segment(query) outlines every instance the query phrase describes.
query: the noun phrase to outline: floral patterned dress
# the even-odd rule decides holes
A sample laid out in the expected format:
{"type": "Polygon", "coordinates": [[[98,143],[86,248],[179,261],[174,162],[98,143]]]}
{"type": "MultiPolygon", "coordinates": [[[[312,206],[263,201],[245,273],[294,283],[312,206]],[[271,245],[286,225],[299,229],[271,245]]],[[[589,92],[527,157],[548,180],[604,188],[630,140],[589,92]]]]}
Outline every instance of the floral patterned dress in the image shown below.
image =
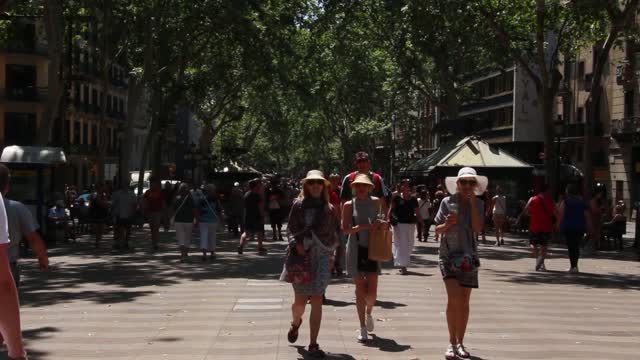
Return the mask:
{"type": "MultiPolygon", "coordinates": [[[[292,236],[290,246],[294,246],[297,241],[305,244],[305,248],[310,256],[312,279],[310,283],[292,284],[296,294],[311,296],[324,294],[331,278],[330,263],[333,251],[338,243],[337,227],[339,223],[337,213],[331,205],[312,199],[298,200],[293,203],[288,223],[288,230],[292,236]]],[[[286,279],[286,267],[282,274],[281,279],[286,279]]]]}

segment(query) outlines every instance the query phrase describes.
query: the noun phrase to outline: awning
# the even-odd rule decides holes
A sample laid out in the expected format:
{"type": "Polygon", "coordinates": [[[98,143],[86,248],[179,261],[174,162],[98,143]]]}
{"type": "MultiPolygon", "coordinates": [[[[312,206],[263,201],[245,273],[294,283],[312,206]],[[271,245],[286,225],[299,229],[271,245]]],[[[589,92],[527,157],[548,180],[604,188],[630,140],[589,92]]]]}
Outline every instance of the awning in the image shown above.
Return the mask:
{"type": "Polygon", "coordinates": [[[405,168],[400,171],[401,176],[428,176],[430,172],[439,167],[455,167],[470,166],[476,168],[508,168],[531,169],[532,166],[503,150],[493,146],[476,136],[471,137],[467,137],[458,142],[451,142],[440,147],[436,152],[425,158],[405,168]]]}
{"type": "Polygon", "coordinates": [[[54,165],[66,163],[66,157],[62,148],[52,147],[10,146],[9,146],[5,147],[0,158],[0,162],[5,163],[15,163],[41,165],[54,165]]]}

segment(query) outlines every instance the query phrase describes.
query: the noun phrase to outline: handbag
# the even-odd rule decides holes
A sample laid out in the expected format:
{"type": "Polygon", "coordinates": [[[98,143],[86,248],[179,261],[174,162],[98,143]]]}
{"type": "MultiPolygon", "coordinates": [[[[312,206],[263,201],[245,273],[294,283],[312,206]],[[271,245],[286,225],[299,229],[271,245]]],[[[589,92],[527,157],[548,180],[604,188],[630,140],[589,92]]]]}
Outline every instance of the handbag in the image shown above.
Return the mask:
{"type": "Polygon", "coordinates": [[[369,230],[369,236],[368,259],[375,261],[388,261],[392,259],[392,235],[390,230],[386,229],[379,229],[375,230],[369,230]]]}
{"type": "Polygon", "coordinates": [[[311,282],[313,279],[313,275],[311,269],[311,258],[310,253],[306,251],[302,254],[299,254],[296,247],[295,237],[305,232],[305,230],[293,236],[290,231],[287,231],[288,245],[284,268],[285,266],[284,277],[280,279],[293,284],[303,284],[311,282]]]}

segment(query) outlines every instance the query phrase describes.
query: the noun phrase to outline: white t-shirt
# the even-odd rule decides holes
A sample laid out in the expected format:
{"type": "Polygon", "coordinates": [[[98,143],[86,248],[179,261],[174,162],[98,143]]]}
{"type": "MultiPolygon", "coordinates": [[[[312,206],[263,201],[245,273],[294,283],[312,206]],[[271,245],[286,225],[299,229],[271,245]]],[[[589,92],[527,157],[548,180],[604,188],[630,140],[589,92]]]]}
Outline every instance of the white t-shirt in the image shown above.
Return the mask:
{"type": "Polygon", "coordinates": [[[430,200],[426,199],[427,200],[419,199],[418,198],[419,209],[419,213],[422,219],[428,219],[430,216],[430,212],[429,210],[432,205],[430,200]]]}
{"type": "Polygon", "coordinates": [[[0,245],[8,244],[9,242],[8,223],[6,211],[2,194],[0,194],[0,245]]]}
{"type": "Polygon", "coordinates": [[[505,215],[506,213],[506,197],[503,195],[497,195],[493,197],[494,202],[493,213],[493,214],[500,215],[505,215]]]}

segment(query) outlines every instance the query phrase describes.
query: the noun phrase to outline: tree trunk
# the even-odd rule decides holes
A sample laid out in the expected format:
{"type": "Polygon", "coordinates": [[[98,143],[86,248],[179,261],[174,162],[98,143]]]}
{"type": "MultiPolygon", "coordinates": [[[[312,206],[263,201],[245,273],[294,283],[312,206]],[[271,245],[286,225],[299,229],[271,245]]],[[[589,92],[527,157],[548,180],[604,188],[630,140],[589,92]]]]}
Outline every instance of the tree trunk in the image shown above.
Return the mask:
{"type": "MultiPolygon", "coordinates": [[[[110,147],[110,145],[107,128],[107,96],[110,89],[109,69],[111,62],[109,58],[111,55],[111,48],[110,44],[111,38],[110,34],[111,28],[111,0],[103,0],[103,19],[102,54],[101,60],[102,80],[102,94],[100,100],[101,107],[100,118],[99,116],[101,129],[98,141],[97,174],[98,182],[105,182],[105,171],[107,152],[110,147]]],[[[118,129],[116,128],[115,135],[116,139],[112,139],[116,142],[118,129]]]]}
{"type": "Polygon", "coordinates": [[[559,161],[559,154],[557,154],[554,138],[555,128],[554,129],[553,108],[555,93],[547,87],[544,87],[539,95],[542,100],[542,112],[544,131],[544,155],[545,181],[551,188],[553,193],[557,194],[559,184],[557,180],[557,166],[559,161]]]}
{"type": "MultiPolygon", "coordinates": [[[[590,96],[591,104],[588,111],[585,126],[583,156],[584,164],[583,168],[584,172],[584,185],[585,199],[589,201],[594,184],[593,171],[593,151],[596,147],[595,140],[595,124],[599,117],[598,113],[600,100],[602,93],[601,80],[605,67],[608,62],[609,53],[619,35],[619,28],[618,24],[613,24],[610,29],[608,36],[599,52],[594,65],[593,76],[591,83],[591,92],[590,96]]],[[[635,1],[634,9],[637,6],[637,1],[635,1]]]]}
{"type": "Polygon", "coordinates": [[[63,9],[62,0],[47,0],[44,4],[44,16],[48,47],[49,62],[48,69],[48,93],[44,115],[38,126],[37,144],[44,146],[50,144],[51,135],[55,119],[60,113],[60,106],[64,88],[63,84],[64,80],[62,77],[63,59],[64,23],[63,9]]]}
{"type": "Polygon", "coordinates": [[[121,144],[120,155],[122,157],[120,160],[120,167],[118,171],[120,185],[128,185],[130,181],[130,174],[129,176],[131,162],[127,154],[132,154],[133,150],[133,144],[135,140],[135,126],[139,116],[138,111],[139,102],[142,100],[142,96],[144,92],[144,88],[142,84],[133,78],[132,77],[129,81],[127,110],[126,121],[123,131],[123,140],[121,144]]]}

